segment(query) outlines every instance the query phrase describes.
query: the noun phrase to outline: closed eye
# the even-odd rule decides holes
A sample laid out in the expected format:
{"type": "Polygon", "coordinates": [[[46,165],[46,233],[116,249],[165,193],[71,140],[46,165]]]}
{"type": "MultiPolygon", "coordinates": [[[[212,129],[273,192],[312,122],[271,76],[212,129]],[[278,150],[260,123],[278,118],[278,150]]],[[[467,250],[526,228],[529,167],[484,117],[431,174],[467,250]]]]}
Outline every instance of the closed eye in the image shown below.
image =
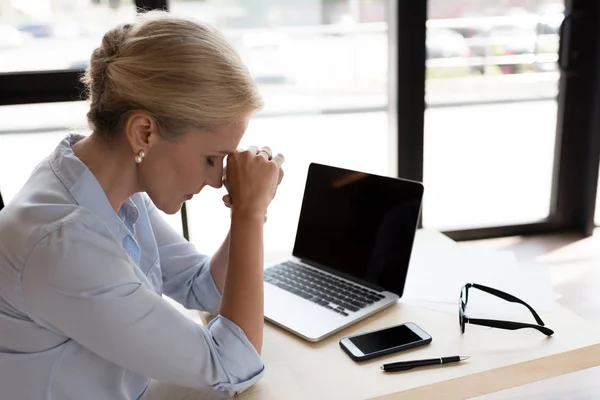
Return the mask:
{"type": "Polygon", "coordinates": [[[213,158],[209,156],[209,157],[206,158],[207,164],[212,167],[216,166],[215,165],[215,162],[213,158]]]}

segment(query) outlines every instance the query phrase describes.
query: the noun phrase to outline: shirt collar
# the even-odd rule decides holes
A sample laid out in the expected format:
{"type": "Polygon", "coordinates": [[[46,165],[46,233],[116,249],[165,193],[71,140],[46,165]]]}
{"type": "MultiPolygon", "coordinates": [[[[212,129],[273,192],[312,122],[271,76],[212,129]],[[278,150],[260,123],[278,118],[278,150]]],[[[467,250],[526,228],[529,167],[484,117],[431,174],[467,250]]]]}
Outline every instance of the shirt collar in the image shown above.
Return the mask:
{"type": "Polygon", "coordinates": [[[95,213],[105,223],[116,238],[121,242],[125,236],[135,234],[134,225],[138,218],[139,214],[137,207],[131,199],[127,199],[119,211],[119,215],[115,213],[104,191],[91,171],[73,152],[72,145],[85,137],[80,135],[72,134],[61,141],[50,157],[50,165],[56,175],[77,204],[95,213]]]}

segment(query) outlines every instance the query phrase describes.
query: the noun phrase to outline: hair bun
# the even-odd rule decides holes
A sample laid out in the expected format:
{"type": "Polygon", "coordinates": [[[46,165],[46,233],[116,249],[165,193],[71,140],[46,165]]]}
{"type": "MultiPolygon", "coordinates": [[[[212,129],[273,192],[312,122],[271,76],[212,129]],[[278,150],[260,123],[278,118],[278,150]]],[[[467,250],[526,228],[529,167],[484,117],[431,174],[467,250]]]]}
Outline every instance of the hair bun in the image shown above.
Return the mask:
{"type": "Polygon", "coordinates": [[[132,24],[123,24],[107,32],[104,36],[102,40],[101,50],[105,59],[110,60],[115,58],[118,54],[121,46],[127,38],[127,36],[132,27],[132,24]]]}

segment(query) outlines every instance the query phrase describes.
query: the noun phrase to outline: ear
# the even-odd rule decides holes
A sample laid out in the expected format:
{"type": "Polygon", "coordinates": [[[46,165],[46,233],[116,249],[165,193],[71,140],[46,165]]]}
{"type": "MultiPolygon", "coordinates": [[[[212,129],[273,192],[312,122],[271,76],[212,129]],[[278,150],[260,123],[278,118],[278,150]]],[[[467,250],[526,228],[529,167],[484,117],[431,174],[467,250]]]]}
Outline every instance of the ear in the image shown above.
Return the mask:
{"type": "Polygon", "coordinates": [[[149,154],[150,148],[157,143],[160,138],[158,127],[154,118],[147,113],[142,111],[133,111],[128,118],[125,127],[125,136],[131,148],[133,156],[143,150],[145,154],[149,154]]]}

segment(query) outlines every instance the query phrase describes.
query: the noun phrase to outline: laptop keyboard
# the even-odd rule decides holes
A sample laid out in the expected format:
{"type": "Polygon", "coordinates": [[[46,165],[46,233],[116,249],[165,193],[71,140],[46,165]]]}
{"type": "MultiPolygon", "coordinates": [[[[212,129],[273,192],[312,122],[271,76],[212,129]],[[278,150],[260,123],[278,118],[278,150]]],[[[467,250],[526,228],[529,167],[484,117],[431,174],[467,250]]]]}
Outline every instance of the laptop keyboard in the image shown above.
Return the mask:
{"type": "Polygon", "coordinates": [[[349,316],[348,312],[356,312],[384,298],[380,293],[351,283],[321,272],[290,261],[265,269],[264,281],[304,298],[344,316],[349,316]]]}

